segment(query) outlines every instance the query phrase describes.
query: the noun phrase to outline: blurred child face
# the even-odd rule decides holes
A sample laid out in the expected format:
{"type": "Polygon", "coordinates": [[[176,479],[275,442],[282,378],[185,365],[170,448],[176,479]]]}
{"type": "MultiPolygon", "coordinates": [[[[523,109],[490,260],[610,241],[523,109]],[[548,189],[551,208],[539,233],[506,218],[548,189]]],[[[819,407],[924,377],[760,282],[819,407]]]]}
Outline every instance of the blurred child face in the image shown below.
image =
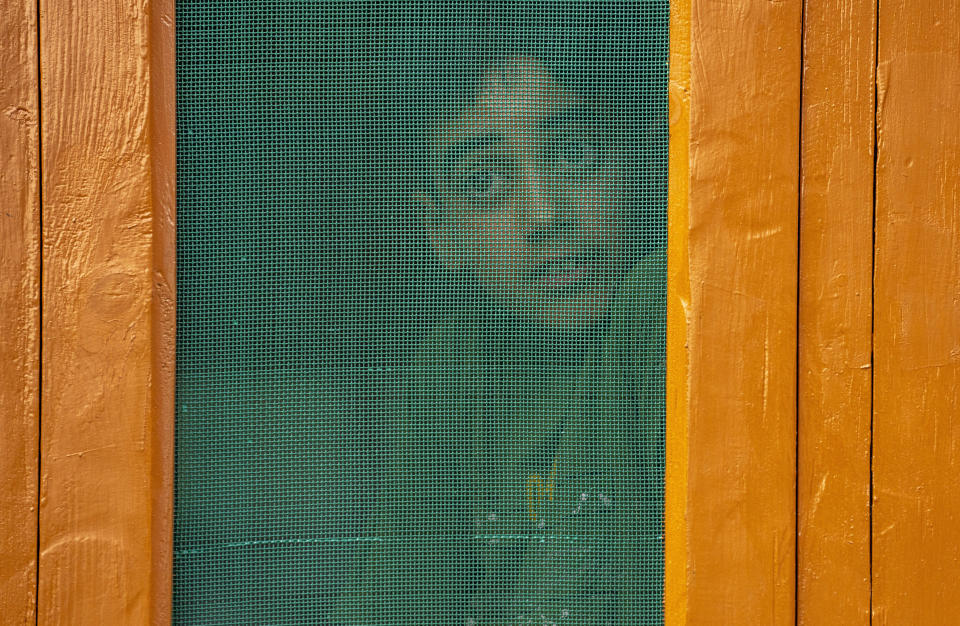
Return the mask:
{"type": "Polygon", "coordinates": [[[513,58],[494,66],[484,76],[473,104],[439,128],[435,141],[436,168],[432,239],[445,258],[473,267],[486,290],[521,314],[550,326],[583,327],[596,323],[610,300],[623,247],[619,230],[624,199],[620,161],[614,147],[604,144],[585,104],[563,86],[534,58],[513,58]]]}

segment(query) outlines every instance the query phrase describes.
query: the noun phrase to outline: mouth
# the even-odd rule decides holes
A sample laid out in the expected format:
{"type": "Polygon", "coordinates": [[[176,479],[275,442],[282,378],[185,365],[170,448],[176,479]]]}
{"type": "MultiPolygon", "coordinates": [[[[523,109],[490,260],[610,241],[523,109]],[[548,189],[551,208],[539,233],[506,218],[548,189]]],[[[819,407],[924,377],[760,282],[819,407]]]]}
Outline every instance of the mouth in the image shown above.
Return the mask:
{"type": "Polygon", "coordinates": [[[548,288],[563,288],[581,284],[593,277],[599,265],[598,253],[572,253],[551,256],[536,264],[530,272],[530,280],[548,288]]]}

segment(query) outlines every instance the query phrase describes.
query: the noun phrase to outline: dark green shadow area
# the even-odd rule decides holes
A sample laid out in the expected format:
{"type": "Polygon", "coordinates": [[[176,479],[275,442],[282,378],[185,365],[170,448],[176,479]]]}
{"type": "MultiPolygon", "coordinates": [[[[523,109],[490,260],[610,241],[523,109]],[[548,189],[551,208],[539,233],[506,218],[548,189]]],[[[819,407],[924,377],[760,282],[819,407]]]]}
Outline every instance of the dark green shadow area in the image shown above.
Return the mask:
{"type": "MultiPolygon", "coordinates": [[[[177,3],[177,327],[177,397],[174,544],[174,622],[180,624],[330,624],[335,614],[353,615],[341,599],[365,554],[390,538],[377,532],[374,520],[396,450],[396,416],[409,409],[409,381],[438,366],[430,385],[444,385],[420,416],[448,405],[447,418],[467,411],[490,411],[516,442],[543,426],[538,416],[564,414],[568,426],[588,415],[616,412],[613,423],[630,426],[637,440],[623,469],[622,482],[639,485],[643,500],[642,545],[631,548],[637,574],[633,617],[658,624],[662,572],[663,338],[658,321],[665,309],[666,204],[668,0],[609,4],[589,9],[551,2],[486,7],[479,3],[325,3],[296,1],[182,0],[177,3]],[[620,291],[619,311],[590,346],[571,346],[569,338],[491,347],[482,342],[476,379],[464,374],[464,339],[470,332],[503,337],[503,321],[488,310],[475,315],[476,291],[435,259],[413,199],[424,180],[423,134],[431,118],[462,105],[484,57],[497,50],[525,49],[557,62],[558,77],[606,104],[620,134],[627,138],[634,209],[628,229],[635,259],[650,270],[620,291]],[[572,374],[559,365],[568,357],[591,362],[572,374]],[[529,430],[508,417],[518,411],[531,417],[529,430]],[[438,348],[437,332],[455,335],[438,348]],[[451,327],[451,315],[463,315],[464,325],[451,327]],[[594,398],[618,398],[613,409],[594,398]]],[[[401,597],[398,611],[417,624],[415,601],[401,597]]],[[[471,616],[450,610],[435,617],[438,623],[459,623],[471,616]]],[[[442,464],[423,482],[438,483],[451,474],[442,464]]],[[[452,426],[439,437],[463,443],[452,426]]],[[[441,536],[425,549],[431,553],[449,539],[441,536]]],[[[438,499],[433,520],[443,519],[443,501],[438,499]]]]}

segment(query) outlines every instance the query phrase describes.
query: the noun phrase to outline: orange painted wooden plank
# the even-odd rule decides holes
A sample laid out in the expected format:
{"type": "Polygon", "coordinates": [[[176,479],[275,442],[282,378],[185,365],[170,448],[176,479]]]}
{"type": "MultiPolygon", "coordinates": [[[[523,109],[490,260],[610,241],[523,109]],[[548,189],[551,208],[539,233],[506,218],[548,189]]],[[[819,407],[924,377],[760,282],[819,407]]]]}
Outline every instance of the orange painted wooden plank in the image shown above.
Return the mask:
{"type": "MultiPolygon", "coordinates": [[[[684,521],[682,552],[673,538],[668,549],[668,586],[677,585],[678,559],[684,559],[684,592],[668,587],[666,600],[671,624],[792,624],[795,616],[795,571],[796,363],[801,45],[801,4],[796,2],[718,2],[694,0],[690,3],[689,192],[673,182],[670,204],[671,252],[668,354],[668,455],[686,446],[686,454],[668,461],[668,533],[677,533],[678,501],[684,521]]],[[[684,41],[674,39],[674,62],[682,62],[684,41]]],[[[674,131],[682,125],[682,113],[674,116],[674,131]]],[[[682,81],[682,71],[674,67],[674,78],[682,81]]]]}
{"type": "Polygon", "coordinates": [[[176,55],[175,0],[151,0],[149,18],[150,40],[150,102],[151,198],[153,210],[152,282],[153,294],[151,301],[152,331],[152,375],[151,402],[153,418],[152,466],[150,480],[151,504],[151,616],[153,624],[169,624],[172,616],[173,588],[174,440],[176,360],[176,55]]]}
{"type": "Polygon", "coordinates": [[[873,516],[873,611],[876,624],[954,624],[960,611],[960,358],[960,6],[952,0],[885,0],[880,3],[878,46],[878,138],[875,278],[873,516]]]}
{"type": "Polygon", "coordinates": [[[37,27],[36,3],[31,0],[7,2],[0,5],[0,65],[4,74],[0,84],[0,192],[4,201],[0,218],[0,381],[0,614],[4,623],[34,623],[36,604],[36,580],[39,408],[40,322],[40,228],[37,27]]]}
{"type": "Polygon", "coordinates": [[[870,486],[874,127],[876,5],[855,0],[809,0],[805,1],[801,181],[798,373],[798,621],[802,624],[864,624],[870,621],[870,486]]]}
{"type": "Polygon", "coordinates": [[[40,0],[42,134],[43,248],[42,392],[38,616],[41,624],[136,624],[169,622],[171,543],[173,380],[173,252],[174,92],[172,0],[57,2],[40,0]]]}

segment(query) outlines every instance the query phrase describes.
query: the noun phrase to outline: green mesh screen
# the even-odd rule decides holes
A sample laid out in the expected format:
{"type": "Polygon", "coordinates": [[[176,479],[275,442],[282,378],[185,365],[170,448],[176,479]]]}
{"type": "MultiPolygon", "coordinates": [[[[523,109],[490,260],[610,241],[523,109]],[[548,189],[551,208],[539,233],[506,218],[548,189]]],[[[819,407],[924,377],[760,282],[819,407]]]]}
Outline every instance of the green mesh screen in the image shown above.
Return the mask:
{"type": "Polygon", "coordinates": [[[633,624],[661,622],[664,393],[668,0],[596,4],[424,2],[333,3],[300,1],[181,0],[177,3],[178,291],[174,621],[181,624],[633,624]]]}

